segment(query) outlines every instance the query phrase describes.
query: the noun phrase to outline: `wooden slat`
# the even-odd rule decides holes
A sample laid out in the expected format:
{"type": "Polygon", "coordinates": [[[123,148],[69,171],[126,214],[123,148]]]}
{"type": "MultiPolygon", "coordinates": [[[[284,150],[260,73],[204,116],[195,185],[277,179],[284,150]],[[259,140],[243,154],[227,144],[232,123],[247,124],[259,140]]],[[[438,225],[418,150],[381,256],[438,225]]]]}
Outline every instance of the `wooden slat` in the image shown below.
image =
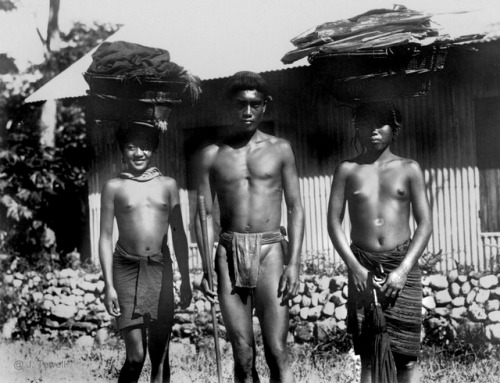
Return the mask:
{"type": "Polygon", "coordinates": [[[463,197],[461,206],[459,207],[462,211],[464,219],[463,233],[462,237],[464,238],[465,248],[464,254],[460,258],[461,264],[470,264],[470,260],[472,252],[472,244],[471,233],[473,228],[472,226],[472,220],[470,208],[470,193],[467,174],[467,169],[463,168],[460,171],[462,181],[460,190],[461,190],[463,197]]]}
{"type": "Polygon", "coordinates": [[[471,232],[471,237],[472,249],[474,249],[473,257],[471,257],[471,261],[470,265],[475,267],[476,270],[483,270],[483,253],[479,238],[480,238],[480,223],[477,216],[479,209],[478,200],[479,202],[479,190],[478,186],[479,184],[478,180],[479,174],[477,167],[469,167],[468,169],[469,185],[473,186],[470,201],[470,211],[475,214],[471,218],[471,225],[473,229],[471,232]]]}
{"type": "MultiPolygon", "coordinates": [[[[455,177],[455,169],[450,169],[449,174],[449,187],[450,209],[450,230],[460,231],[460,228],[458,224],[458,210],[457,205],[455,177]]],[[[458,240],[459,235],[452,235],[451,238],[452,253],[452,257],[447,257],[446,270],[448,271],[453,269],[455,265],[453,260],[459,255],[460,251],[458,240]]]]}

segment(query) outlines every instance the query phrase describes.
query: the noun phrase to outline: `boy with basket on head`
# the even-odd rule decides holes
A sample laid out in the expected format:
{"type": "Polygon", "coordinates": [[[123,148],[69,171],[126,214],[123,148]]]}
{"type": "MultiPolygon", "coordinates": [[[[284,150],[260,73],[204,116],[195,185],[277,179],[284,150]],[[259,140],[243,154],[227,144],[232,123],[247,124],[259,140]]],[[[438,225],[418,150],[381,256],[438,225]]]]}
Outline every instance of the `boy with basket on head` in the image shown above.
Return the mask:
{"type": "Polygon", "coordinates": [[[364,308],[377,299],[381,303],[397,374],[397,381],[411,383],[420,381],[417,358],[420,352],[420,343],[422,295],[421,277],[418,260],[427,245],[432,229],[431,214],[426,194],[423,174],[418,162],[393,155],[390,147],[401,127],[401,114],[391,102],[379,102],[359,105],[354,112],[355,137],[364,149],[358,157],[342,162],[335,170],[328,210],[328,229],[332,242],[349,269],[348,330],[353,336],[355,352],[361,356],[361,383],[375,382],[371,372],[380,366],[373,365],[373,351],[367,347],[364,331],[368,328],[364,308]],[[352,227],[351,234],[352,245],[348,241],[341,227],[347,202],[352,227]],[[412,237],[409,222],[411,210],[418,226],[412,237]]]}
{"type": "Polygon", "coordinates": [[[105,305],[109,314],[116,318],[118,327],[122,332],[126,348],[126,359],[119,376],[119,382],[136,382],[139,378],[148,350],[151,362],[151,382],[170,382],[170,372],[168,352],[174,314],[174,301],[172,263],[167,245],[167,231],[171,228],[174,249],[182,279],[180,291],[180,306],[186,309],[192,298],[188,266],[188,247],[181,214],[178,188],[175,180],[161,174],[151,163],[159,144],[159,130],[146,122],[123,122],[115,135],[123,155],[122,162],[127,169],[105,184],[102,191],[99,249],[99,253],[105,284],[105,305]],[[116,217],[119,236],[113,253],[113,222],[116,217]]]}

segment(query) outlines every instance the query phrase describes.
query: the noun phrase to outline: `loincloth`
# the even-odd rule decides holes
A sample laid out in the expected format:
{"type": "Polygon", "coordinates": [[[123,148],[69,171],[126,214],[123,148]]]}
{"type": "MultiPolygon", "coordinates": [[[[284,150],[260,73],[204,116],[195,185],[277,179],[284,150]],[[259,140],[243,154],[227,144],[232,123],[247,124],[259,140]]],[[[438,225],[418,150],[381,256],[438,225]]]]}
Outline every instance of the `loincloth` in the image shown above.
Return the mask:
{"type": "MultiPolygon", "coordinates": [[[[422,321],[422,295],[421,274],[418,261],[408,274],[406,284],[395,299],[390,299],[377,290],[377,296],[384,312],[388,332],[391,339],[391,348],[393,352],[416,357],[420,352],[420,341],[422,321]]],[[[388,274],[398,267],[406,254],[410,244],[410,239],[392,250],[383,252],[369,252],[351,244],[351,249],[360,263],[371,272],[377,274],[378,265],[382,265],[384,272],[388,274]]],[[[365,345],[361,335],[364,318],[364,309],[373,299],[357,292],[354,286],[351,273],[349,273],[348,300],[347,306],[348,312],[348,331],[353,334],[354,350],[358,355],[365,345]]]]}
{"type": "Polygon", "coordinates": [[[263,245],[281,242],[285,239],[281,227],[274,230],[260,233],[241,233],[224,230],[219,234],[219,244],[226,249],[229,267],[231,281],[233,286],[243,288],[255,288],[257,285],[260,265],[261,251],[261,246],[263,245]]]}
{"type": "Polygon", "coordinates": [[[162,253],[149,256],[144,256],[129,254],[117,243],[113,258],[113,282],[118,298],[121,314],[117,319],[118,330],[131,326],[145,324],[145,318],[156,320],[168,321],[169,313],[174,310],[172,264],[167,246],[162,253]]]}

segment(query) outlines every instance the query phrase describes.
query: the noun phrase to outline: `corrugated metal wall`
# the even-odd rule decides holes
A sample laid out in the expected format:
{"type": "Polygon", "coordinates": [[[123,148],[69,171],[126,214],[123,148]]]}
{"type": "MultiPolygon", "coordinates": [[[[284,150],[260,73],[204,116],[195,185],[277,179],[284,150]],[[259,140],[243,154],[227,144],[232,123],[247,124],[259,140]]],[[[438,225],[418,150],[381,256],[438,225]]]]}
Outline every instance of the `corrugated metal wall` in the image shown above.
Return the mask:
{"type": "MultiPolygon", "coordinates": [[[[432,208],[434,229],[428,248],[429,252],[444,254],[441,270],[456,268],[456,263],[481,269],[490,268],[492,259],[498,258],[499,233],[481,234],[478,215],[479,205],[479,175],[476,163],[474,100],[482,97],[499,96],[500,80],[498,67],[491,68],[491,60],[486,64],[481,64],[483,59],[480,53],[449,55],[446,69],[433,78],[431,90],[427,96],[395,101],[404,116],[404,127],[392,150],[400,156],[412,158],[419,162],[424,171],[429,200],[432,208]]],[[[264,74],[273,89],[274,100],[268,111],[268,119],[273,121],[275,134],[290,141],[295,151],[306,218],[306,229],[302,255],[316,265],[341,262],[329,239],[326,227],[327,207],[334,168],[341,160],[355,156],[356,152],[350,142],[353,135],[351,124],[351,108],[340,104],[321,87],[310,68],[297,68],[264,74]]],[[[229,123],[221,105],[220,96],[223,79],[203,82],[204,93],[196,106],[183,105],[173,111],[169,123],[169,130],[161,144],[158,156],[158,164],[162,171],[176,179],[181,189],[182,210],[187,232],[195,212],[189,209],[187,183],[190,172],[186,167],[183,131],[187,129],[212,127],[229,123]]],[[[105,150],[97,151],[90,179],[90,207],[93,257],[97,257],[99,194],[103,181],[116,173],[120,158],[117,149],[111,150],[111,135],[105,129],[94,128],[89,138],[105,150]]],[[[480,48],[489,52],[498,52],[498,43],[483,44],[480,48]]],[[[191,238],[193,257],[196,252],[195,238],[191,238]]],[[[349,220],[346,216],[345,225],[348,238],[349,220]]],[[[190,265],[199,266],[199,260],[194,258],[190,265]]],[[[494,53],[495,60],[498,66],[498,54],[494,53]]]]}

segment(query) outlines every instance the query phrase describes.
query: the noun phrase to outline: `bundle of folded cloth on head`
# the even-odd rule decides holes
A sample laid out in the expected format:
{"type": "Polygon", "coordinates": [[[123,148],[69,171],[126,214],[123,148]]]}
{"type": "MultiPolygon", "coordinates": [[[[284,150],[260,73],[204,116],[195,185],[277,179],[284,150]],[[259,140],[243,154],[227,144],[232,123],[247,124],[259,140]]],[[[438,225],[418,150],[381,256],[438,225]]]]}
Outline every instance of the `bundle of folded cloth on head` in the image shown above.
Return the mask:
{"type": "Polygon", "coordinates": [[[477,38],[477,36],[463,36],[452,40],[448,34],[440,35],[438,29],[434,27],[431,19],[432,15],[408,9],[402,5],[394,5],[394,9],[374,9],[350,18],[322,24],[303,33],[291,40],[296,49],[286,53],[282,59],[282,63],[289,64],[308,56],[313,60],[316,56],[329,55],[345,55],[386,53],[390,48],[405,46],[423,47],[433,45],[444,45],[460,42],[464,39],[469,40],[477,38]]]}
{"type": "Polygon", "coordinates": [[[456,43],[478,38],[478,36],[464,36],[454,39],[446,34],[441,35],[431,20],[432,15],[411,10],[401,5],[395,5],[393,9],[374,9],[351,18],[322,24],[303,33],[291,40],[296,48],[283,56],[282,63],[289,64],[305,57],[309,60],[321,86],[328,88],[336,97],[345,101],[356,101],[400,97],[412,97],[427,94],[430,88],[430,74],[444,68],[448,47],[456,43]]]}
{"type": "Polygon", "coordinates": [[[139,121],[148,122],[162,130],[166,130],[168,116],[173,107],[185,98],[195,101],[201,92],[200,79],[169,59],[170,55],[167,50],[148,47],[124,41],[102,43],[93,55],[93,61],[84,76],[90,88],[91,103],[94,116],[96,120],[121,121],[139,121]]]}

